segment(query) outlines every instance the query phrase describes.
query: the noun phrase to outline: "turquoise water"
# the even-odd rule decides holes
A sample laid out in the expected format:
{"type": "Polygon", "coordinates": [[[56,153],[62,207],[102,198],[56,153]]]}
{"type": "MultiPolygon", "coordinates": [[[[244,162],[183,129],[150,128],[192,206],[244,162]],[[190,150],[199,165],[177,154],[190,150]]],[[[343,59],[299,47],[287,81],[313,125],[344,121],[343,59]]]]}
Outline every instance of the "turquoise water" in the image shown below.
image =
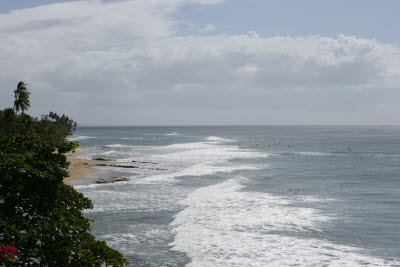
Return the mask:
{"type": "Polygon", "coordinates": [[[400,266],[400,127],[329,127],[256,126],[252,127],[80,127],[77,132],[86,154],[80,157],[89,159],[100,157],[138,168],[98,167],[100,171],[74,184],[77,189],[93,200],[94,209],[86,212],[87,216],[96,220],[93,229],[94,234],[122,252],[134,266],[400,266]],[[94,184],[97,179],[111,177],[129,177],[128,181],[106,184],[94,184]]]}

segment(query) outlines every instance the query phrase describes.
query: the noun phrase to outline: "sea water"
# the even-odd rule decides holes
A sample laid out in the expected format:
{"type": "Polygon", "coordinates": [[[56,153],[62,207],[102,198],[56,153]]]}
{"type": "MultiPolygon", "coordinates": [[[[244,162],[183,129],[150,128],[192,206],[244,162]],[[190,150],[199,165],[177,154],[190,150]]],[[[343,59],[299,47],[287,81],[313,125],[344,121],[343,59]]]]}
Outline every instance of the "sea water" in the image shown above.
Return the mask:
{"type": "Polygon", "coordinates": [[[400,127],[267,126],[237,127],[80,127],[76,133],[85,154],[78,157],[86,159],[101,158],[134,168],[124,168],[113,166],[98,166],[99,171],[73,183],[75,188],[93,201],[94,209],[85,211],[86,216],[96,221],[93,225],[93,234],[124,254],[133,266],[400,266],[400,127]],[[97,185],[97,180],[123,176],[127,181],[97,185]]]}

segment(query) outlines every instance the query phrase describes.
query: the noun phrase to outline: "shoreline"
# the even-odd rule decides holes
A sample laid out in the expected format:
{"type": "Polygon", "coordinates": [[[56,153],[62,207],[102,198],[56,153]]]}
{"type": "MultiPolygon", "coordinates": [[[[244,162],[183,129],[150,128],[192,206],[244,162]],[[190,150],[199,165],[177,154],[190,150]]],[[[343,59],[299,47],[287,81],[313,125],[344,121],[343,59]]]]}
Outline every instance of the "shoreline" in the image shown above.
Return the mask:
{"type": "Polygon", "coordinates": [[[64,178],[64,183],[70,184],[70,181],[71,182],[85,178],[88,175],[92,173],[98,172],[99,170],[93,168],[93,167],[96,163],[100,163],[102,161],[90,160],[78,159],[74,158],[74,157],[85,154],[84,152],[80,151],[80,149],[85,148],[80,146],[74,151],[76,152],[70,152],[65,154],[70,164],[69,168],[67,170],[69,173],[69,177],[64,178]]]}
{"type": "MultiPolygon", "coordinates": [[[[100,169],[94,167],[99,166],[106,166],[126,168],[139,168],[136,166],[127,166],[119,164],[115,164],[118,162],[101,159],[92,159],[88,160],[86,159],[80,159],[74,158],[80,155],[83,155],[87,154],[81,150],[87,148],[84,146],[78,146],[74,152],[64,153],[70,163],[70,164],[67,170],[70,175],[62,180],[66,184],[70,184],[75,181],[83,179],[90,174],[95,173],[100,171],[100,169]]],[[[125,181],[130,178],[122,177],[110,177],[105,179],[104,177],[99,177],[100,179],[95,180],[95,183],[112,183],[121,181],[125,181]]],[[[65,138],[70,139],[79,139],[79,136],[70,135],[65,138]]]]}
{"type": "Polygon", "coordinates": [[[78,159],[73,157],[86,154],[80,150],[85,148],[87,148],[83,146],[79,146],[74,152],[70,152],[65,154],[65,155],[70,163],[69,167],[67,170],[70,176],[63,179],[64,183],[69,184],[72,182],[83,179],[90,174],[98,172],[100,170],[93,168],[99,165],[103,165],[109,163],[115,163],[110,161],[100,160],[94,160],[78,159]]]}

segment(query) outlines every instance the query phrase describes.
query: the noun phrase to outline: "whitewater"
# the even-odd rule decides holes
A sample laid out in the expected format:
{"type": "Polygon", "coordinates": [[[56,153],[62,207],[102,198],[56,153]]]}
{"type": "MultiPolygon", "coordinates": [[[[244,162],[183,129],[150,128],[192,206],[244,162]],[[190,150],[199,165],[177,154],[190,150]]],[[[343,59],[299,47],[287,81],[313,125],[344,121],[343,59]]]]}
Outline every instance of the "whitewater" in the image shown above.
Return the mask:
{"type": "Polygon", "coordinates": [[[98,172],[72,184],[75,188],[93,201],[94,209],[86,211],[85,215],[94,220],[93,233],[124,254],[133,266],[400,266],[400,177],[400,128],[392,127],[255,127],[80,127],[77,132],[81,139],[74,137],[81,143],[84,154],[77,157],[84,159],[102,158],[124,165],[136,167],[130,169],[113,166],[98,166],[98,172]],[[108,177],[125,177],[125,181],[97,185],[96,180],[108,177]]]}

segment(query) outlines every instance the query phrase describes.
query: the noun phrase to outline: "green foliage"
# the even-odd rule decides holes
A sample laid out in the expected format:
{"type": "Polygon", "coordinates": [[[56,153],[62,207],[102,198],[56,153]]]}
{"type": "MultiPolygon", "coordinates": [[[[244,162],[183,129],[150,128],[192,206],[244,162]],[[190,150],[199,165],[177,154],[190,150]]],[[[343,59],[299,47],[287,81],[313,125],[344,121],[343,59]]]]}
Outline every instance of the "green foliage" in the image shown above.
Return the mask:
{"type": "Polygon", "coordinates": [[[63,183],[63,179],[69,175],[65,169],[69,166],[64,153],[74,149],[78,143],[65,142],[55,145],[47,142],[43,143],[40,138],[34,135],[19,136],[15,135],[0,138],[0,243],[13,245],[19,249],[15,265],[50,266],[100,266],[105,263],[109,265],[120,266],[127,264],[122,254],[108,247],[106,243],[95,239],[90,233],[90,221],[83,216],[82,210],[92,208],[92,202],[72,187],[63,183]]]}
{"type": "Polygon", "coordinates": [[[16,114],[13,109],[9,108],[2,110],[0,110],[0,136],[6,136],[4,135],[15,133],[18,126],[17,119],[18,121],[18,117],[16,114]]]}
{"type": "Polygon", "coordinates": [[[66,136],[71,135],[76,129],[78,123],[75,122],[67,116],[63,115],[60,117],[57,113],[51,112],[47,115],[42,116],[41,120],[39,120],[40,124],[40,129],[41,135],[45,135],[47,140],[51,139],[54,142],[60,141],[64,140],[66,136]]]}
{"type": "Polygon", "coordinates": [[[23,113],[17,115],[13,109],[7,108],[9,109],[0,110],[0,137],[8,135],[20,135],[33,134],[39,136],[42,141],[53,143],[60,143],[64,141],[66,136],[71,135],[76,130],[77,124],[67,116],[64,115],[60,116],[52,111],[47,115],[43,115],[41,119],[35,118],[23,113]]]}
{"type": "Polygon", "coordinates": [[[22,112],[22,113],[30,107],[30,102],[29,97],[30,93],[26,87],[25,83],[21,81],[21,82],[18,83],[17,88],[14,92],[15,96],[14,107],[14,109],[17,113],[20,109],[22,112]]]}
{"type": "Polygon", "coordinates": [[[0,244],[5,244],[18,248],[18,253],[15,259],[2,262],[7,266],[123,266],[128,264],[121,253],[109,247],[104,241],[100,241],[90,234],[91,226],[89,220],[83,216],[82,210],[93,208],[91,201],[69,185],[64,184],[63,179],[69,175],[67,171],[69,164],[64,154],[75,149],[79,143],[65,141],[65,137],[73,132],[76,128],[76,123],[64,115],[60,116],[52,112],[38,119],[23,113],[29,106],[29,94],[24,83],[20,82],[15,93],[14,109],[8,109],[0,110],[0,244]],[[22,110],[22,114],[16,114],[15,110],[22,110]]]}

